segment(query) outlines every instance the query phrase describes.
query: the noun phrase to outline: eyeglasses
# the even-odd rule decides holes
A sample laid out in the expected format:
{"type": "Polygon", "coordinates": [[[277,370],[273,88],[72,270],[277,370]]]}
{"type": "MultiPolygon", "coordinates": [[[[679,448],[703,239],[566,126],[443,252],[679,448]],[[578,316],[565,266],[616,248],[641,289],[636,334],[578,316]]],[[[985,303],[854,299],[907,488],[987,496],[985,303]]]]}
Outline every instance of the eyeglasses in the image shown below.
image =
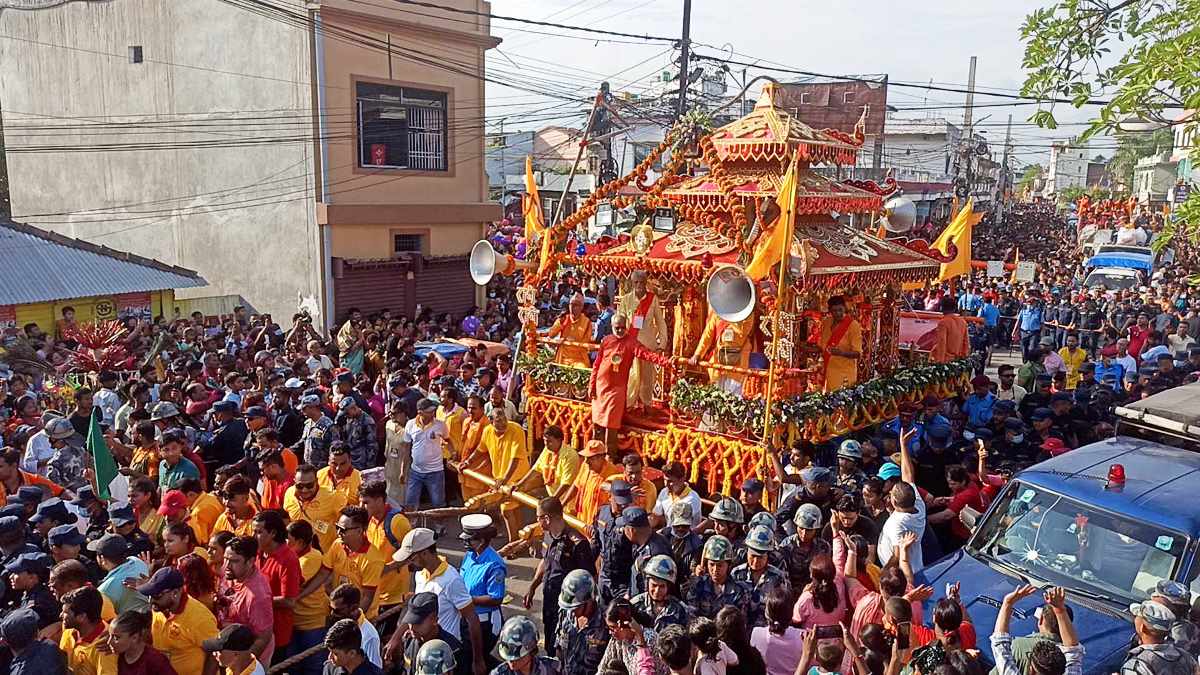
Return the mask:
{"type": "Polygon", "coordinates": [[[362,529],[361,526],[357,526],[345,527],[335,525],[335,531],[339,534],[343,534],[347,532],[355,530],[362,529]]]}

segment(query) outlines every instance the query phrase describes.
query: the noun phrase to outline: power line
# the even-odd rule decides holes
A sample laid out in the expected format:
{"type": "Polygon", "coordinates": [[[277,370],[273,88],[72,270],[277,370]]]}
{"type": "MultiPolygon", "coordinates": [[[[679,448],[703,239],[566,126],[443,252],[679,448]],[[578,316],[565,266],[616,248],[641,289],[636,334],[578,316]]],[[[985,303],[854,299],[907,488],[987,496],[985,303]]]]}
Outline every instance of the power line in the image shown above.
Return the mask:
{"type": "Polygon", "coordinates": [[[611,31],[559,23],[535,20],[464,9],[455,8],[417,0],[388,0],[396,3],[423,7],[436,10],[527,24],[613,36],[654,41],[678,42],[678,37],[669,37],[611,31]]]}

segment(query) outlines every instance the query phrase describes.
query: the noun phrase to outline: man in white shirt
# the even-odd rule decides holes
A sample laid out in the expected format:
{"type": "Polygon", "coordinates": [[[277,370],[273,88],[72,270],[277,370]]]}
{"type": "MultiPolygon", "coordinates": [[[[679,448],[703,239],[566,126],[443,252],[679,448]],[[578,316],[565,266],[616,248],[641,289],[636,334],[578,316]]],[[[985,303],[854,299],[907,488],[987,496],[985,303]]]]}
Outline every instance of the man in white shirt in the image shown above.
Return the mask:
{"type": "Polygon", "coordinates": [[[1006,400],[1010,400],[1019,405],[1027,393],[1025,389],[1015,383],[1015,368],[1011,365],[1005,364],[998,367],[998,374],[1000,383],[996,393],[996,400],[1001,401],[1006,400]]]}
{"type": "Polygon", "coordinates": [[[120,397],[114,389],[118,380],[117,375],[110,371],[102,371],[98,377],[101,387],[93,394],[93,405],[101,410],[103,422],[111,427],[114,423],[116,414],[122,405],[120,397]]]}
{"type": "Polygon", "coordinates": [[[1127,338],[1121,338],[1116,341],[1117,351],[1117,357],[1113,359],[1116,363],[1121,365],[1124,369],[1125,375],[1125,379],[1130,382],[1137,381],[1138,364],[1136,359],[1128,353],[1129,342],[1127,338]]]}
{"type": "Polygon", "coordinates": [[[680,462],[673,462],[664,467],[664,478],[666,489],[659,491],[653,508],[652,525],[656,528],[665,527],[668,516],[673,513],[675,503],[688,503],[691,508],[692,520],[690,524],[694,527],[700,521],[701,503],[698,494],[692,490],[686,480],[686,469],[680,462]]]}
{"type": "Polygon", "coordinates": [[[29,473],[47,477],[48,463],[54,454],[56,449],[66,446],[69,439],[75,435],[75,431],[69,420],[61,417],[54,417],[47,421],[45,428],[31,436],[26,445],[26,450],[22,457],[20,468],[29,473]]]}
{"type": "MultiPolygon", "coordinates": [[[[474,665],[484,664],[482,632],[473,601],[461,576],[437,551],[435,534],[429,528],[414,528],[406,534],[400,547],[393,556],[393,561],[416,568],[414,593],[432,593],[438,597],[438,625],[445,631],[460,641],[464,639],[460,627],[463,620],[467,624],[474,665]]],[[[475,672],[483,672],[479,667],[475,672]]]]}
{"type": "Polygon", "coordinates": [[[446,506],[445,489],[445,466],[443,460],[442,442],[449,437],[449,431],[444,422],[436,419],[437,402],[425,397],[417,403],[417,417],[406,422],[402,438],[402,452],[407,451],[412,460],[406,481],[404,502],[406,510],[415,511],[419,507],[422,490],[428,493],[432,509],[446,506]]]}
{"type": "Polygon", "coordinates": [[[331,370],[334,368],[331,358],[321,352],[321,343],[316,340],[310,340],[307,344],[309,356],[305,362],[311,374],[315,375],[318,370],[325,369],[331,370]]]}
{"type": "Polygon", "coordinates": [[[906,532],[913,532],[917,538],[917,544],[913,546],[909,554],[909,560],[914,572],[920,571],[924,565],[920,542],[926,526],[926,513],[925,504],[915,484],[915,469],[908,447],[909,437],[916,431],[911,429],[902,432],[899,444],[901,456],[901,471],[900,480],[891,487],[890,494],[893,510],[882,527],[878,543],[877,554],[881,563],[885,566],[897,552],[902,535],[906,532]]]}
{"type": "Polygon", "coordinates": [[[360,607],[362,598],[360,589],[348,583],[344,583],[335,588],[330,595],[330,615],[334,621],[345,619],[352,619],[358,626],[361,633],[361,648],[365,656],[366,660],[382,668],[381,643],[378,631],[366,618],[360,607]]]}

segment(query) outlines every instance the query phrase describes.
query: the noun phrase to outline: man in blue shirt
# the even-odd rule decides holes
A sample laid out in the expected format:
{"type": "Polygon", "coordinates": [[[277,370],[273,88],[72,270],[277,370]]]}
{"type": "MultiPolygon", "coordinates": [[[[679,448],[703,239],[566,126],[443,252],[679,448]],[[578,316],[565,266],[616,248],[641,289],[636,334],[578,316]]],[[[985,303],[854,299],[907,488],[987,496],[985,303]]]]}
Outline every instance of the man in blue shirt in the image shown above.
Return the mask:
{"type": "Polygon", "coordinates": [[[460,574],[471,598],[480,623],[484,654],[491,654],[496,644],[503,621],[500,610],[505,594],[507,569],[505,563],[490,544],[497,532],[491,517],[486,514],[469,514],[460,519],[462,531],[459,537],[468,548],[461,565],[460,574]]]}
{"type": "Polygon", "coordinates": [[[961,295],[958,300],[958,310],[963,314],[972,315],[976,313],[983,303],[981,296],[979,295],[977,286],[971,285],[968,290],[961,295]]]}
{"type": "Polygon", "coordinates": [[[1037,346],[1043,323],[1043,308],[1034,295],[1030,294],[1018,314],[1013,337],[1020,340],[1023,354],[1027,354],[1037,346]]]}
{"type": "Polygon", "coordinates": [[[973,388],[973,393],[967,397],[962,407],[962,411],[966,416],[966,430],[972,430],[986,426],[991,421],[993,408],[996,399],[994,394],[990,391],[991,380],[982,374],[971,380],[971,384],[973,388]]]}
{"type": "Polygon", "coordinates": [[[129,544],[123,536],[118,534],[107,534],[99,539],[90,543],[87,548],[97,554],[97,562],[106,574],[97,589],[112,602],[115,611],[119,614],[132,609],[144,611],[149,610],[149,601],[135,590],[124,585],[125,579],[138,579],[149,575],[149,569],[143,561],[129,555],[129,544]]]}
{"type": "Polygon", "coordinates": [[[908,450],[915,455],[919,453],[922,447],[925,433],[924,425],[916,420],[917,406],[911,403],[904,403],[899,406],[898,416],[881,425],[884,430],[894,434],[899,438],[904,431],[915,430],[909,439],[908,450]]]}

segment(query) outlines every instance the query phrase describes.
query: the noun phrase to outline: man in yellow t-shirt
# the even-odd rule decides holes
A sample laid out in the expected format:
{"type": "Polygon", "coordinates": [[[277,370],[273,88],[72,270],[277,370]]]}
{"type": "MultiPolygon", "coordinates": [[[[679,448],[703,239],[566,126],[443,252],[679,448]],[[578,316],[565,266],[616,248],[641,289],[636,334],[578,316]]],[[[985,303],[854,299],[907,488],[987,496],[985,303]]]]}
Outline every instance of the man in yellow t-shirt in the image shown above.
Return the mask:
{"type": "Polygon", "coordinates": [[[334,587],[347,582],[362,592],[361,606],[368,619],[372,619],[377,615],[380,596],[378,592],[385,566],[389,561],[372,545],[365,534],[371,518],[366,509],[360,506],[347,506],[341,510],[336,527],[338,537],[325,553],[322,564],[331,570],[331,582],[334,587]]]}
{"type": "MultiPolygon", "coordinates": [[[[510,490],[516,478],[524,476],[530,469],[529,454],[524,430],[515,423],[509,423],[505,411],[498,407],[492,409],[490,414],[491,426],[483,430],[480,442],[480,449],[487,454],[491,464],[493,478],[501,485],[506,486],[510,490]]],[[[511,499],[501,503],[501,515],[507,530],[508,541],[516,541],[520,528],[518,515],[519,503],[511,499]]]]}
{"type": "Polygon", "coordinates": [[[198,541],[202,544],[206,544],[210,539],[214,525],[225,509],[220,499],[214,495],[204,491],[202,483],[199,479],[187,478],[178,482],[175,489],[181,491],[187,499],[189,513],[187,521],[196,535],[198,541]]]}
{"type": "Polygon", "coordinates": [[[237,536],[253,536],[253,518],[258,510],[254,502],[251,498],[251,487],[249,481],[241,474],[230,477],[222,488],[222,497],[225,507],[224,511],[219,515],[212,527],[212,534],[228,530],[237,536]]]}
{"type": "MultiPolygon", "coordinates": [[[[380,614],[403,601],[411,589],[412,574],[405,565],[395,562],[391,559],[412,527],[410,521],[400,512],[391,508],[387,500],[387,484],[383,481],[373,481],[363,485],[360,491],[361,506],[366,509],[370,517],[366,532],[367,539],[386,561],[378,589],[378,605],[380,614]]],[[[395,625],[399,614],[375,627],[386,635],[395,625]]]]}
{"type": "Polygon", "coordinates": [[[190,598],[184,590],[184,581],[181,573],[173,567],[164,567],[155,572],[147,582],[137,587],[137,592],[148,597],[153,608],[151,632],[154,647],[166,656],[177,673],[202,673],[215,672],[215,662],[212,655],[203,650],[202,642],[216,635],[218,631],[217,621],[211,611],[197,600],[190,598]]]}
{"type": "MultiPolygon", "coordinates": [[[[486,454],[481,451],[480,444],[483,430],[490,426],[490,421],[485,413],[485,403],[480,395],[472,395],[467,398],[467,415],[464,419],[462,445],[460,449],[459,460],[466,464],[478,467],[478,471],[490,475],[490,466],[486,460],[486,454]],[[484,464],[478,465],[481,460],[484,464]]],[[[477,496],[486,492],[488,488],[474,479],[462,476],[460,480],[464,500],[477,496]]]]}
{"type": "Polygon", "coordinates": [[[328,466],[320,468],[317,473],[317,479],[320,486],[332,492],[339,492],[344,495],[346,504],[356,504],[359,500],[358,492],[362,482],[361,473],[353,467],[348,446],[336,442],[331,445],[328,466]]]}
{"type": "Polygon", "coordinates": [[[556,425],[548,425],[543,433],[544,446],[532,468],[520,480],[514,489],[523,489],[540,481],[545,488],[546,496],[557,496],[568,488],[573,482],[580,469],[581,461],[578,453],[564,442],[564,432],[556,425]]]}
{"type": "MultiPolygon", "coordinates": [[[[290,647],[298,653],[321,643],[325,631],[329,605],[327,585],[331,572],[323,563],[324,554],[312,545],[316,539],[311,524],[302,520],[288,523],[288,544],[297,555],[300,563],[302,580],[301,591],[295,601],[293,635],[290,647]]],[[[300,672],[309,672],[321,669],[321,654],[319,653],[301,662],[296,669],[300,672]]]]}
{"type": "Polygon", "coordinates": [[[66,655],[67,670],[75,675],[117,675],[117,657],[107,649],[99,649],[105,641],[106,624],[101,618],[104,597],[99,591],[89,585],[72,591],[63,596],[61,617],[63,630],[59,643],[60,650],[66,655]]]}
{"type": "Polygon", "coordinates": [[[1075,390],[1081,378],[1080,368],[1087,359],[1087,352],[1078,346],[1079,338],[1075,333],[1068,333],[1065,338],[1065,346],[1058,350],[1058,354],[1062,360],[1067,370],[1067,390],[1075,390]]]}
{"type": "Polygon", "coordinates": [[[319,484],[317,477],[318,470],[308,463],[298,466],[293,485],[288,488],[284,497],[284,509],[292,521],[302,520],[311,524],[323,551],[328,552],[337,535],[334,524],[346,502],[345,496],[339,492],[333,492],[319,484]]]}

